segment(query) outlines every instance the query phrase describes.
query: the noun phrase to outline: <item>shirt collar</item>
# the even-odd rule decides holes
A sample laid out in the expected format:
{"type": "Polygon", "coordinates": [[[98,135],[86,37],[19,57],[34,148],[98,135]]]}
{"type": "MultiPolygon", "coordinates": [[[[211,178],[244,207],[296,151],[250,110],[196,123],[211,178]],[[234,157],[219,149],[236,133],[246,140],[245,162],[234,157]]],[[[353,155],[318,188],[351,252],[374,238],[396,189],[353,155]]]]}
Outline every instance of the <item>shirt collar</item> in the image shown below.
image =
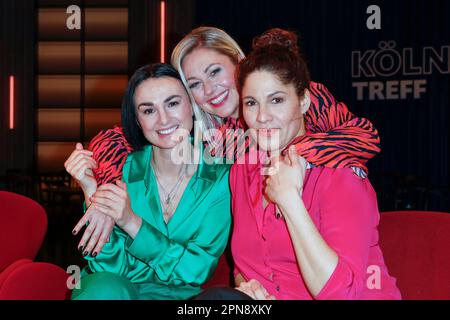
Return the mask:
{"type": "MultiPolygon", "coordinates": [[[[128,181],[131,183],[143,180],[148,184],[150,176],[150,162],[153,148],[152,145],[147,145],[141,150],[133,152],[130,167],[129,177],[128,181]]],[[[216,173],[215,166],[204,163],[202,156],[195,175],[196,179],[201,179],[207,182],[215,182],[216,173]]],[[[200,144],[200,155],[204,154],[203,153],[203,146],[204,145],[200,144]]]]}

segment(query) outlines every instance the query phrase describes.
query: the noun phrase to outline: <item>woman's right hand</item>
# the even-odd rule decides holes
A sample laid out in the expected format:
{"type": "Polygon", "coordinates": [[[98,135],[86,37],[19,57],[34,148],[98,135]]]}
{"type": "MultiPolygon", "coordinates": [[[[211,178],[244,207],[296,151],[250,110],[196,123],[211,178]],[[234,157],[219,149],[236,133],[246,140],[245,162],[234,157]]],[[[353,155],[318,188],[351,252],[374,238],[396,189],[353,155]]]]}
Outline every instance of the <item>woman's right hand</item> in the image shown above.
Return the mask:
{"type": "Polygon", "coordinates": [[[85,256],[89,254],[94,258],[101,251],[105,243],[109,241],[109,237],[115,224],[114,220],[110,217],[96,210],[94,206],[90,206],[84,215],[73,229],[72,233],[75,235],[89,222],[89,223],[78,245],[79,251],[85,256]]]}
{"type": "MultiPolygon", "coordinates": [[[[92,158],[93,153],[88,150],[84,150],[81,143],[77,143],[75,150],[71,154],[64,164],[66,171],[75,179],[82,189],[86,197],[90,197],[97,189],[97,183],[92,170],[97,168],[97,162],[92,158]]],[[[85,203],[89,204],[88,198],[85,203]]]]}

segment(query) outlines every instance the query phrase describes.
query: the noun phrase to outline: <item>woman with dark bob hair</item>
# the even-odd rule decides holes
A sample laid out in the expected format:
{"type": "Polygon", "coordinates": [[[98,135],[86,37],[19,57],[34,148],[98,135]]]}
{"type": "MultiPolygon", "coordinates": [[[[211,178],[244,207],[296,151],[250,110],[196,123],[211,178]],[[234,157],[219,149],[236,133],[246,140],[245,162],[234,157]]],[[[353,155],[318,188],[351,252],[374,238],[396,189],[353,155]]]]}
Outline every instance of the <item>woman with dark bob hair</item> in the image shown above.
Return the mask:
{"type": "MultiPolygon", "coordinates": [[[[91,255],[84,254],[89,264],[82,270],[81,287],[73,291],[72,299],[186,299],[199,294],[201,286],[212,274],[227,243],[231,223],[229,186],[228,181],[229,166],[209,164],[196,157],[190,136],[193,126],[193,112],[189,97],[177,71],[169,64],[153,64],[138,69],[130,79],[122,104],[122,124],[124,132],[134,151],[127,156],[123,169],[122,180],[98,186],[92,170],[97,167],[90,151],[84,150],[80,143],[65,163],[66,169],[79,184],[85,195],[85,203],[114,220],[115,225],[102,250],[91,255]]],[[[87,228],[96,228],[92,223],[87,228]]]]}

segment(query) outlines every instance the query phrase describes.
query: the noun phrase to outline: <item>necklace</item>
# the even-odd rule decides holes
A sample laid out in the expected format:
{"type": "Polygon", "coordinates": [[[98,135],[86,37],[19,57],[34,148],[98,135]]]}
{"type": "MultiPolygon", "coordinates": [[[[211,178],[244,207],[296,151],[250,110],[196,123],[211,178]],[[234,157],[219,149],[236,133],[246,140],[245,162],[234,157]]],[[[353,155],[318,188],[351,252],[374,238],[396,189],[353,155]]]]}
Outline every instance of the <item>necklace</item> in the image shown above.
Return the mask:
{"type": "Polygon", "coordinates": [[[151,163],[154,169],[157,182],[160,187],[163,195],[162,199],[160,195],[161,202],[163,203],[163,212],[164,218],[167,224],[168,219],[170,218],[172,205],[171,201],[175,198],[178,193],[178,190],[181,183],[186,175],[187,171],[187,164],[180,171],[177,181],[168,193],[162,184],[159,179],[158,174],[156,170],[156,166],[154,162],[154,158],[152,157],[151,163]]]}

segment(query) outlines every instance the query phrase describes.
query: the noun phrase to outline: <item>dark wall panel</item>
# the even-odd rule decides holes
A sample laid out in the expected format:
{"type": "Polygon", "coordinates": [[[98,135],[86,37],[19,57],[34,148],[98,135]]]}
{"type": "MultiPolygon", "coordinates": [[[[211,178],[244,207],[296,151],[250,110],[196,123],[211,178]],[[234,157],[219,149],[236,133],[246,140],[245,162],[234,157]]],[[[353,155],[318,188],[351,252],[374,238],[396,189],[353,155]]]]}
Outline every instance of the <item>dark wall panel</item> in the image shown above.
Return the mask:
{"type": "Polygon", "coordinates": [[[324,83],[339,100],[346,102],[351,110],[360,116],[369,118],[380,132],[382,147],[382,152],[368,163],[372,181],[377,182],[378,190],[389,193],[395,179],[400,191],[401,182],[412,188],[414,183],[432,193],[447,190],[441,197],[446,205],[433,207],[450,209],[448,195],[450,176],[449,140],[450,40],[450,2],[445,0],[379,0],[375,1],[361,0],[333,1],[326,0],[276,1],[267,0],[255,1],[230,0],[225,2],[198,0],[196,8],[197,15],[195,25],[212,25],[222,28],[232,35],[247,53],[250,49],[253,37],[272,27],[277,27],[295,30],[300,36],[300,43],[309,63],[313,80],[324,83]],[[381,30],[369,30],[365,24],[368,18],[367,9],[373,3],[381,8],[381,30]],[[371,99],[367,87],[362,99],[358,99],[357,91],[353,84],[358,82],[369,82],[383,87],[377,98],[371,99]],[[389,65],[390,59],[396,59],[395,67],[401,67],[390,75],[383,74],[382,68],[376,60],[383,58],[383,63],[389,65]],[[411,93],[413,80],[426,81],[426,91],[417,98],[411,93]],[[376,70],[374,76],[352,76],[352,67],[376,70]],[[401,83],[405,84],[411,81],[407,90],[403,90],[404,94],[410,91],[405,98],[400,98],[401,83]],[[408,66],[413,65],[419,72],[411,76],[408,66]],[[366,55],[361,59],[352,59],[353,54],[366,55]],[[431,62],[434,66],[429,73],[426,68],[431,62]],[[389,94],[389,86],[393,86],[395,94],[389,94]],[[434,60],[430,56],[428,50],[434,50],[434,60]],[[372,51],[378,58],[370,58],[372,51]],[[386,44],[394,47],[388,48],[386,44]]]}
{"type": "Polygon", "coordinates": [[[35,91],[35,81],[33,76],[35,68],[35,12],[34,1],[24,0],[0,1],[0,106],[0,147],[2,151],[0,155],[0,175],[4,174],[8,169],[16,169],[29,171],[34,167],[35,151],[35,111],[34,107],[35,91]],[[9,75],[15,75],[15,111],[14,130],[9,130],[9,75]]]}

